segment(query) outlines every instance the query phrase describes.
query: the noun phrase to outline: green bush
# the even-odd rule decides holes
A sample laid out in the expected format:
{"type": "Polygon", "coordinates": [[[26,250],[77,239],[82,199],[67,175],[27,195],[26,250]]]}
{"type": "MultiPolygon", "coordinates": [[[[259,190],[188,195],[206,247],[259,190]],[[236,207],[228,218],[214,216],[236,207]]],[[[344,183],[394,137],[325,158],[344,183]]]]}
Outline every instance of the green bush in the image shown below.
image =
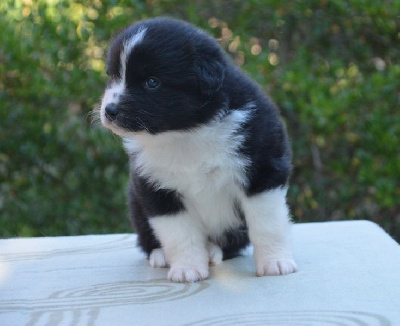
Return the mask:
{"type": "Polygon", "coordinates": [[[0,237],[129,232],[125,195],[128,169],[126,157],[117,138],[90,122],[90,111],[100,100],[106,81],[104,60],[109,39],[124,27],[137,20],[162,15],[185,19],[203,28],[216,37],[236,62],[266,89],[279,105],[292,140],[295,168],[289,195],[294,219],[300,222],[351,219],[368,219],[377,222],[395,237],[400,240],[400,153],[399,149],[400,129],[400,67],[398,1],[295,1],[291,2],[251,0],[243,1],[164,1],[114,0],[110,1],[66,0],[3,0],[0,4],[0,175],[0,237]]]}

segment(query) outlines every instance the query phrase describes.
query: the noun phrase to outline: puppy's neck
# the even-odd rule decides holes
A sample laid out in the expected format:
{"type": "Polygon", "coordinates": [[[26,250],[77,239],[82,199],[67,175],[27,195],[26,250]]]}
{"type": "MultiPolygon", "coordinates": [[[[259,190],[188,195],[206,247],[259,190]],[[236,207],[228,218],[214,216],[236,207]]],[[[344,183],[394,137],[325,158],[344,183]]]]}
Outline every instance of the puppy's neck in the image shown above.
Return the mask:
{"type": "Polygon", "coordinates": [[[242,143],[243,139],[236,139],[245,136],[237,132],[248,119],[250,115],[251,111],[247,110],[222,110],[218,115],[208,123],[191,129],[178,131],[168,131],[153,135],[147,132],[140,132],[131,137],[127,137],[123,138],[124,146],[128,154],[134,154],[140,152],[164,152],[173,149],[175,152],[186,153],[200,152],[209,147],[220,147],[225,150],[229,150],[229,144],[236,146],[238,141],[242,143]]]}

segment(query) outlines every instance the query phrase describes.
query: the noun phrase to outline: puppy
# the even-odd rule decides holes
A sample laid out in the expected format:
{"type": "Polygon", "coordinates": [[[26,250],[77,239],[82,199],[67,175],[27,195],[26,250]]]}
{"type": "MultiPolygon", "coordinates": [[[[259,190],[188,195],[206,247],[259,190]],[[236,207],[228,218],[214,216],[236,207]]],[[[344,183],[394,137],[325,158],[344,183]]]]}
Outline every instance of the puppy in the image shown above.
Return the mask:
{"type": "Polygon", "coordinates": [[[167,277],[174,282],[192,282],[206,279],[209,275],[209,266],[238,255],[251,241],[253,245],[257,276],[287,274],[297,271],[289,241],[290,216],[285,199],[291,170],[291,152],[286,132],[276,107],[260,88],[234,65],[214,39],[188,23],[171,19],[159,18],[138,22],[125,30],[113,40],[108,57],[107,70],[110,80],[102,99],[100,112],[102,124],[123,139],[124,146],[130,158],[129,202],[131,219],[138,235],[138,244],[147,255],[153,268],[171,266],[167,277]]]}

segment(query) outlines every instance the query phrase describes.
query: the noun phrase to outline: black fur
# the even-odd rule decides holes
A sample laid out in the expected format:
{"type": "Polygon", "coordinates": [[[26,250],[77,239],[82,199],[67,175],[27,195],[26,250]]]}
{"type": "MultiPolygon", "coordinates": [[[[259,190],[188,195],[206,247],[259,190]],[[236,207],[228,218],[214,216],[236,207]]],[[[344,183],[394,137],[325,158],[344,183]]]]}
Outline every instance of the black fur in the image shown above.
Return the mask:
{"type": "Polygon", "coordinates": [[[217,243],[221,248],[223,252],[223,260],[230,259],[235,257],[239,255],[240,251],[246,247],[249,243],[248,231],[245,224],[241,227],[233,230],[229,230],[225,231],[221,238],[217,243]]]}
{"type": "MultiPolygon", "coordinates": [[[[203,32],[184,22],[168,19],[154,19],[140,22],[123,31],[112,43],[108,58],[108,72],[112,80],[120,78],[120,54],[124,41],[137,33],[143,28],[147,29],[145,38],[128,56],[126,79],[128,91],[121,98],[115,123],[129,131],[141,131],[145,129],[153,134],[174,130],[189,130],[208,122],[224,109],[226,114],[241,109],[252,100],[254,104],[251,117],[238,132],[242,132],[247,136],[238,155],[246,156],[251,162],[247,170],[248,184],[244,191],[249,197],[287,184],[291,171],[291,153],[285,129],[280,119],[278,109],[254,82],[239,70],[224,53],[215,40],[203,32]],[[146,78],[156,76],[162,84],[154,90],[145,89],[146,78]]],[[[160,244],[150,227],[148,219],[153,216],[176,213],[185,209],[179,193],[172,189],[157,190],[149,180],[145,180],[137,175],[132,156],[131,180],[129,198],[132,220],[139,237],[139,245],[149,255],[153,249],[159,248],[160,244]]],[[[248,245],[249,240],[245,226],[236,230],[227,230],[222,234],[220,243],[224,253],[224,259],[235,257],[241,249],[248,245]]],[[[244,220],[241,208],[237,206],[238,217],[244,220]]]]}

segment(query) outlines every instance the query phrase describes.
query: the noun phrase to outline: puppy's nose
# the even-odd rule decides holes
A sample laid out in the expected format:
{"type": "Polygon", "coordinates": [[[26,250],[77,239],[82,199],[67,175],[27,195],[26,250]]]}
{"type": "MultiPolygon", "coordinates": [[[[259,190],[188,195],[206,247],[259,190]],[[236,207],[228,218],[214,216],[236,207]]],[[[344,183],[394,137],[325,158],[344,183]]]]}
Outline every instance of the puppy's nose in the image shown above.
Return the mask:
{"type": "Polygon", "coordinates": [[[111,120],[114,120],[118,114],[119,112],[119,110],[116,104],[114,103],[110,103],[106,105],[105,110],[106,117],[111,120]]]}

